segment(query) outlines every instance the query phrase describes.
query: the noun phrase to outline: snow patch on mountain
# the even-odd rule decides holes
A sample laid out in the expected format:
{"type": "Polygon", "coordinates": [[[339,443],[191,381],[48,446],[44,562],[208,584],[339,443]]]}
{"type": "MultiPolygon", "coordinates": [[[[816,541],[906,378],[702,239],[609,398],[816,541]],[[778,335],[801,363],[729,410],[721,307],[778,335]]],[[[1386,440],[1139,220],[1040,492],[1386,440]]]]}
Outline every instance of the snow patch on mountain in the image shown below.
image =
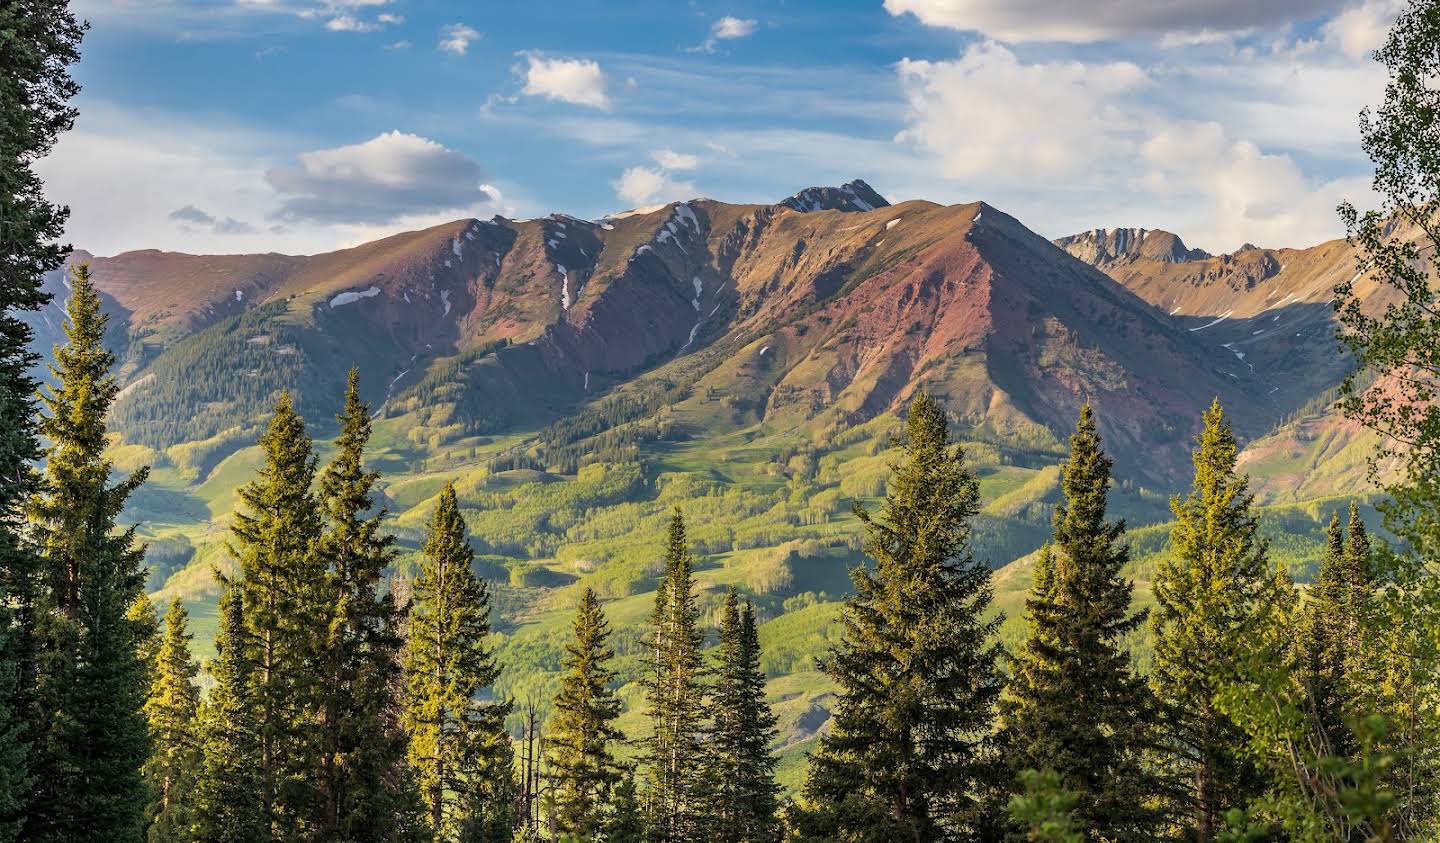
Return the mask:
{"type": "Polygon", "coordinates": [[[343,292],[333,297],[330,301],[329,305],[332,309],[358,301],[364,298],[371,298],[379,295],[381,291],[379,287],[372,286],[365,291],[349,291],[343,292]]]}

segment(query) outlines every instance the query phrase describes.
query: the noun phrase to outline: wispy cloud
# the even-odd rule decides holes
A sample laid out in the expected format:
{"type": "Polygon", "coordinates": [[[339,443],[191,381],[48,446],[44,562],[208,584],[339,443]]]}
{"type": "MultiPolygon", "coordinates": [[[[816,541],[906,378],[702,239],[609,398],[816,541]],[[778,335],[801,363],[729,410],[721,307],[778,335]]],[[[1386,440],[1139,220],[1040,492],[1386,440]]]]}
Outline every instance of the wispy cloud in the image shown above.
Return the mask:
{"type": "Polygon", "coordinates": [[[708,37],[700,44],[687,49],[691,52],[714,53],[720,41],[741,39],[753,35],[758,27],[758,21],[754,19],[744,19],[731,16],[725,16],[716,20],[711,26],[708,37]]]}
{"type": "Polygon", "coordinates": [[[462,56],[466,54],[471,44],[483,37],[482,33],[470,26],[462,23],[454,23],[442,27],[438,49],[456,56],[462,56]]]}

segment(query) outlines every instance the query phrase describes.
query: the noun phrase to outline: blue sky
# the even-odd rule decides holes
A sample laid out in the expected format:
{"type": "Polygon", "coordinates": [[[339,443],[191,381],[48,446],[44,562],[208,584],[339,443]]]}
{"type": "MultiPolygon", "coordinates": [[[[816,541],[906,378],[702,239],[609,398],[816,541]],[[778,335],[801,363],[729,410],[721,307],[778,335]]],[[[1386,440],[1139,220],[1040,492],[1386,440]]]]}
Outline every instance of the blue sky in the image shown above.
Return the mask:
{"type": "Polygon", "coordinates": [[[1359,147],[1355,114],[1379,98],[1385,77],[1370,58],[1401,0],[831,0],[647,2],[441,2],[437,0],[76,0],[75,9],[93,23],[76,74],[84,86],[77,127],[41,166],[53,198],[72,205],[72,242],[100,254],[149,247],[198,252],[322,251],[461,216],[531,216],[557,211],[587,216],[699,195],[733,201],[775,201],[805,186],[863,178],[893,200],[990,201],[1048,237],[1113,225],[1170,228],[1202,248],[1227,251],[1245,243],[1304,246],[1341,234],[1333,208],[1344,197],[1367,205],[1369,167],[1359,147]]]}

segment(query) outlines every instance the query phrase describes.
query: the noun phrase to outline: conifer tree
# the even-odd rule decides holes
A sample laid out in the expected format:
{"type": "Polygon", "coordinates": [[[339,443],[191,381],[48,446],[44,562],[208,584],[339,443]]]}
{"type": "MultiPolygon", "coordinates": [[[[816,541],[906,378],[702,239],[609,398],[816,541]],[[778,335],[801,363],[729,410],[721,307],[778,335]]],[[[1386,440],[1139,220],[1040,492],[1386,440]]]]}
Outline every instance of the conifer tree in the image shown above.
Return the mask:
{"type": "Polygon", "coordinates": [[[704,734],[705,673],[701,651],[703,640],[692,575],[692,563],[682,515],[677,507],[670,522],[664,574],[657,587],[655,607],[651,619],[650,663],[644,682],[652,729],[646,745],[647,791],[645,795],[648,831],[652,840],[669,843],[699,839],[705,834],[705,823],[710,806],[705,803],[701,740],[704,734]]]}
{"type": "Polygon", "coordinates": [[[1216,698],[1234,667],[1233,660],[1248,632],[1256,631],[1269,612],[1274,588],[1264,540],[1260,539],[1247,478],[1235,474],[1237,444],[1217,400],[1204,414],[1204,427],[1194,454],[1195,478],[1191,494],[1171,501],[1176,524],[1171,536],[1172,553],[1158,562],[1153,584],[1157,605],[1150,617],[1155,650],[1151,686],[1162,707],[1162,732],[1172,756],[1178,796],[1172,810],[1198,842],[1214,840],[1226,811],[1243,807],[1265,786],[1254,765],[1245,755],[1245,734],[1217,705],[1216,698]]]}
{"type": "Polygon", "coordinates": [[[148,468],[110,484],[111,463],[105,458],[107,413],[119,388],[109,373],[115,358],[103,345],[107,320],[85,265],[75,266],[65,329],[68,343],[56,349],[52,370],[57,386],[41,398],[46,410],[39,427],[48,442],[43,491],[31,500],[30,519],[41,549],[41,600],[39,604],[37,692],[41,712],[49,712],[37,731],[36,786],[28,813],[26,837],[32,840],[103,839],[121,841],[138,839],[142,831],[145,787],[139,770],[147,755],[147,727],[141,710],[147,693],[148,668],[140,660],[142,630],[128,614],[143,585],[143,547],[136,546],[134,528],[117,531],[116,520],[130,494],[144,482],[148,468]]]}
{"type": "Polygon", "coordinates": [[[608,843],[641,843],[648,838],[644,821],[644,816],[637,790],[634,771],[627,771],[615,787],[612,802],[611,814],[607,824],[604,840],[608,843]]]}
{"type": "Polygon", "coordinates": [[[350,370],[335,457],[320,477],[320,496],[327,518],[320,548],[333,580],[333,597],[324,664],[326,677],[321,708],[323,753],[319,760],[320,812],[313,822],[322,839],[357,841],[395,841],[414,827],[419,802],[406,756],[406,738],[400,723],[399,687],[401,678],[399,612],[391,595],[381,587],[385,569],[392,564],[394,537],[382,531],[385,509],[371,512],[378,473],[364,470],[363,453],[372,431],[368,406],[359,399],[358,370],[350,370]]]}
{"type": "Polygon", "coordinates": [[[970,555],[971,521],[979,510],[978,481],[965,465],[960,447],[950,445],[943,410],[922,392],[911,404],[906,425],[907,437],[879,518],[856,506],[866,532],[866,550],[877,562],[873,573],[860,566],[852,571],[857,593],[845,604],[843,640],[825,663],[825,670],[840,686],[831,729],[813,756],[803,792],[810,808],[799,820],[815,836],[860,840],[935,840],[978,835],[991,819],[976,795],[998,783],[985,746],[1001,685],[996,664],[1000,649],[994,637],[1001,618],[988,616],[992,594],[989,569],[970,555]]]}
{"type": "Polygon", "coordinates": [[[20,312],[39,310],[51,300],[42,287],[44,274],[61,266],[68,248],[59,242],[69,210],[48,202],[34,164],[48,154],[60,134],[70,128],[77,113],[69,101],[80,89],[67,70],[77,59],[85,26],[74,17],[66,0],[33,0],[0,3],[0,182],[0,843],[20,839],[30,817],[27,803],[37,779],[29,770],[36,739],[55,712],[46,712],[37,704],[39,558],[24,526],[25,507],[38,487],[35,467],[41,455],[34,398],[37,384],[32,372],[39,358],[32,348],[33,334],[20,312]]]}
{"type": "Polygon", "coordinates": [[[1133,584],[1122,575],[1130,550],[1123,542],[1125,524],[1105,520],[1112,460],[1104,454],[1091,407],[1085,405],[1070,443],[1070,457],[1062,472],[1063,502],[1056,506],[1053,539],[1042,551],[1034,588],[1027,602],[1029,636],[1014,659],[1013,677],[1002,708],[1001,744],[1017,788],[1024,770],[1047,769],[1058,775],[1062,786],[1074,796],[1074,827],[1089,839],[1149,841],[1157,837],[1158,819],[1145,805],[1156,789],[1144,769],[1142,756],[1154,713],[1145,681],[1132,671],[1123,639],[1143,622],[1144,614],[1130,611],[1133,584]]]}
{"type": "Polygon", "coordinates": [[[146,688],[153,687],[153,676],[162,643],[160,620],[153,602],[148,595],[142,592],[131,603],[126,616],[135,631],[137,655],[146,670],[146,688]]]}
{"type": "Polygon", "coordinates": [[[415,770],[431,833],[439,843],[507,838],[512,791],[512,748],[503,726],[513,704],[484,698],[500,673],[490,641],[490,605],[487,585],[472,574],[473,552],[467,540],[453,485],[446,483],[427,528],[421,564],[413,586],[408,645],[406,652],[407,695],[404,720],[409,737],[409,759],[415,770]]]}
{"type": "Polygon", "coordinates": [[[200,766],[198,709],[200,696],[195,680],[198,670],[190,651],[191,636],[188,630],[188,615],[179,600],[175,598],[166,613],[163,637],[157,652],[149,698],[144,706],[151,738],[151,755],[143,770],[150,792],[150,801],[146,811],[148,825],[147,838],[151,843],[188,843],[199,840],[198,818],[195,812],[195,778],[200,766]]]}
{"type": "Polygon", "coordinates": [[[195,786],[195,806],[202,839],[208,843],[251,843],[269,838],[270,830],[262,799],[260,740],[255,707],[251,704],[253,666],[239,588],[234,583],[221,578],[222,589],[218,604],[219,623],[215,643],[217,657],[207,667],[213,682],[200,711],[201,734],[200,765],[195,786]]]}
{"type": "Polygon", "coordinates": [[[574,640],[566,645],[561,685],[555,699],[546,746],[554,783],[558,831],[588,840],[600,837],[608,821],[607,806],[611,792],[621,778],[621,770],[614,756],[613,746],[624,738],[614,724],[622,706],[611,687],[617,675],[609,665],[615,654],[608,644],[610,629],[594,591],[587,587],[582,593],[574,624],[574,640]]]}
{"type": "Polygon", "coordinates": [[[713,839],[727,843],[766,843],[779,839],[774,774],[776,762],[769,748],[776,735],[775,719],[765,700],[764,674],[760,671],[758,634],[752,605],[747,601],[742,611],[735,588],[729,589],[721,613],[719,655],[711,704],[714,725],[706,747],[706,772],[711,784],[713,839]]]}
{"type": "Polygon", "coordinates": [[[1326,551],[1303,611],[1304,640],[1300,675],[1305,685],[1309,714],[1327,745],[1328,754],[1340,756],[1348,754],[1342,703],[1347,648],[1351,584],[1346,565],[1345,537],[1338,511],[1328,525],[1326,551]]]}
{"type": "Polygon", "coordinates": [[[244,700],[252,707],[259,748],[260,799],[267,824],[278,837],[306,824],[322,801],[316,782],[315,763],[322,749],[318,724],[326,680],[321,661],[333,605],[331,580],[317,546],[321,528],[320,507],[311,486],[317,469],[311,441],[288,393],[283,393],[260,443],[264,459],[256,479],[239,489],[239,498],[245,509],[234,514],[232,555],[239,561],[240,573],[235,583],[242,602],[250,686],[244,700]]]}

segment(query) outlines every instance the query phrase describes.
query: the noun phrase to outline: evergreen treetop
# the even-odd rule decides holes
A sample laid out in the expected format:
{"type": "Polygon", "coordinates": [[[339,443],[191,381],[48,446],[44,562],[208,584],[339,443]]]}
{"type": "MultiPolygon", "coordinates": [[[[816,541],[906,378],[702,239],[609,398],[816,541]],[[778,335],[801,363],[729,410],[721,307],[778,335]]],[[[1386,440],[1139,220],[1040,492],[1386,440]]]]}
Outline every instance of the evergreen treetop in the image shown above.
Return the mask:
{"type": "Polygon", "coordinates": [[[508,822],[512,749],[503,725],[512,703],[484,698],[500,673],[490,641],[489,590],[472,572],[473,552],[467,540],[453,485],[446,483],[427,528],[421,565],[413,586],[406,668],[407,688],[405,723],[410,740],[409,752],[432,833],[439,842],[493,837],[508,822]]]}
{"type": "Polygon", "coordinates": [[[148,826],[147,837],[153,843],[177,843],[199,840],[198,818],[195,812],[195,781],[200,765],[200,737],[198,717],[200,694],[195,679],[199,669],[191,656],[190,645],[192,637],[188,629],[188,614],[179,600],[174,599],[165,616],[164,630],[156,656],[150,693],[144,709],[150,728],[151,753],[143,771],[151,794],[146,813],[148,826]]]}
{"type": "Polygon", "coordinates": [[[971,556],[971,521],[979,510],[978,480],[965,465],[961,448],[950,445],[944,411],[922,392],[910,405],[902,459],[896,466],[879,519],[857,504],[875,569],[855,568],[852,573],[857,593],[846,601],[843,640],[823,666],[840,687],[831,729],[812,758],[804,794],[811,810],[804,815],[812,833],[853,839],[945,839],[977,834],[992,820],[979,794],[998,783],[986,746],[1001,683],[996,664],[1001,649],[994,635],[1002,619],[988,616],[992,594],[989,569],[971,556]]]}
{"type": "Polygon", "coordinates": [[[614,754],[615,745],[624,738],[614,724],[622,706],[611,687],[617,675],[610,665],[615,653],[608,643],[610,629],[594,591],[588,587],[582,592],[573,627],[574,639],[566,644],[562,666],[565,671],[556,698],[545,744],[552,774],[556,783],[555,802],[559,831],[586,839],[598,838],[608,825],[611,811],[607,808],[613,791],[623,774],[614,754]]]}
{"type": "Polygon", "coordinates": [[[1247,635],[1261,632],[1275,596],[1265,541],[1260,536],[1246,477],[1235,474],[1237,443],[1217,400],[1204,414],[1204,425],[1193,459],[1195,470],[1193,490],[1187,496],[1171,499],[1176,522],[1171,535],[1172,553],[1158,561],[1153,586],[1157,605],[1150,615],[1155,654],[1151,685],[1163,708],[1164,736],[1174,757],[1176,792],[1182,794],[1172,809],[1189,823],[1198,841],[1214,840],[1225,811],[1242,807],[1264,787],[1245,749],[1246,738],[1237,725],[1218,707],[1215,699],[1233,673],[1234,661],[1247,635]]]}
{"type": "Polygon", "coordinates": [[[1070,457],[1062,472],[1063,501],[1055,507],[1053,541],[1040,552],[1034,588],[1026,602],[1029,635],[1013,660],[1013,676],[1002,709],[1001,746],[1017,785],[1026,770],[1051,769],[1074,798],[1074,825],[1092,839],[1151,841],[1158,832],[1158,817],[1146,805],[1156,788],[1143,762],[1155,713],[1145,681],[1132,671],[1124,639],[1144,621],[1144,612],[1130,612],[1133,584],[1121,575],[1130,553],[1123,541],[1124,523],[1105,520],[1112,459],[1104,454],[1091,407],[1085,406],[1070,442],[1070,457]]]}
{"type": "Polygon", "coordinates": [[[651,617],[651,661],[644,682],[652,730],[645,747],[647,786],[645,794],[647,821],[651,838],[662,843],[677,843],[703,836],[709,804],[705,804],[701,741],[705,731],[705,671],[701,651],[704,635],[699,626],[699,611],[694,590],[691,559],[683,517],[677,507],[670,520],[664,573],[657,587],[655,607],[651,617]]]}

